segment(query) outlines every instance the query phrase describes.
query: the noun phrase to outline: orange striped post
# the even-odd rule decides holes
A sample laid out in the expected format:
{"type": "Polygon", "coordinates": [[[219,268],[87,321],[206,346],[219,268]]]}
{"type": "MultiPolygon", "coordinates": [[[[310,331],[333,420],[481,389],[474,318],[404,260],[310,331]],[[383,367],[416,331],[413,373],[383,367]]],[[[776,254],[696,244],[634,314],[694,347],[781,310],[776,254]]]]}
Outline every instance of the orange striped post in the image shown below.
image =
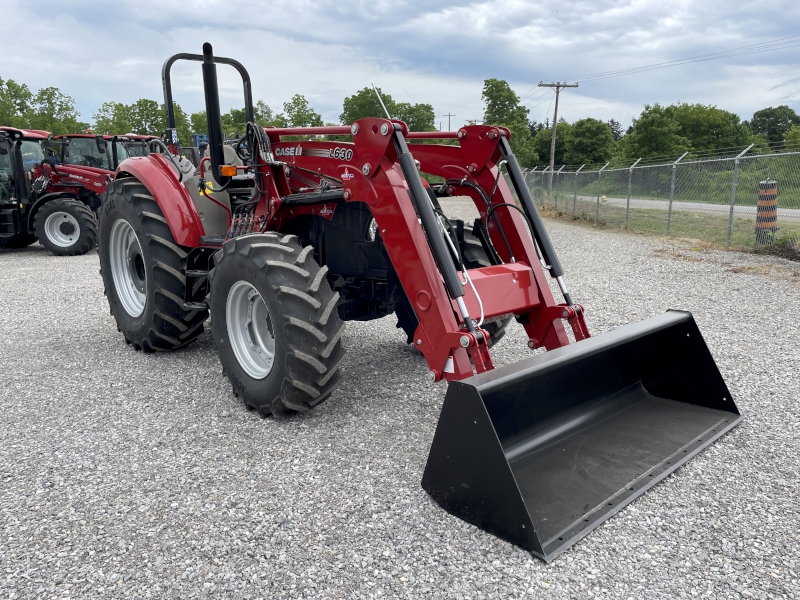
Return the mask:
{"type": "Polygon", "coordinates": [[[774,240],[774,233],[778,230],[777,223],[777,184],[775,180],[768,180],[759,182],[756,222],[755,230],[756,238],[756,246],[772,245],[774,240]]]}

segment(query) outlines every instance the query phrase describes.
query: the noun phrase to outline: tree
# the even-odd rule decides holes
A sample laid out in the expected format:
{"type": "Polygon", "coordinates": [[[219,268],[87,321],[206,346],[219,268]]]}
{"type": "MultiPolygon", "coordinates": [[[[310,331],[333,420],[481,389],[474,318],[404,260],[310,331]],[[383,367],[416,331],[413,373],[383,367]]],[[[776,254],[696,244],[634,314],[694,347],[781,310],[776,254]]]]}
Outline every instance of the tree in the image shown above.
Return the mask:
{"type": "Polygon", "coordinates": [[[530,166],[539,159],[532,142],[530,125],[528,121],[529,109],[519,104],[519,98],[506,81],[492,78],[484,81],[482,96],[485,106],[483,120],[485,125],[495,125],[507,127],[511,132],[510,145],[520,164],[525,167],[530,166]]]}
{"type": "Polygon", "coordinates": [[[672,114],[658,103],[651,105],[646,105],[639,118],[633,120],[633,131],[626,136],[628,142],[622,146],[625,153],[624,158],[631,160],[641,157],[646,158],[656,156],[670,156],[682,153],[691,149],[690,141],[680,134],[680,124],[673,118],[672,114]]]}
{"type": "Polygon", "coordinates": [[[406,123],[410,131],[436,131],[434,108],[429,104],[413,104],[404,102],[395,104],[394,112],[392,114],[393,117],[406,123]]]}
{"type": "Polygon", "coordinates": [[[786,144],[791,146],[793,150],[800,148],[800,125],[792,125],[791,129],[786,133],[785,138],[786,144]]]}
{"type": "MultiPolygon", "coordinates": [[[[189,117],[177,103],[173,102],[173,107],[175,116],[176,128],[178,132],[178,140],[184,145],[191,145],[192,140],[191,137],[191,129],[189,117]]],[[[161,112],[164,116],[160,123],[161,126],[160,131],[153,135],[161,135],[166,128],[166,117],[164,109],[164,104],[161,104],[161,112]]]]}
{"type": "MultiPolygon", "coordinates": [[[[531,141],[531,145],[537,157],[536,161],[541,165],[549,165],[550,154],[552,135],[552,129],[548,127],[539,130],[536,135],[531,141]]],[[[558,126],[554,159],[554,164],[566,164],[566,151],[567,143],[571,133],[571,126],[564,119],[560,119],[558,126]]]]}
{"type": "Polygon", "coordinates": [[[275,115],[271,107],[259,99],[254,108],[254,112],[255,122],[263,127],[269,126],[274,124],[275,115]]]}
{"type": "Polygon", "coordinates": [[[784,139],[784,135],[788,133],[793,125],[800,125],[800,116],[792,109],[786,105],[782,105],[775,108],[770,107],[755,112],[752,119],[749,123],[750,128],[753,134],[758,135],[765,135],[771,143],[779,142],[784,139]]]}
{"type": "Polygon", "coordinates": [[[161,135],[166,127],[166,119],[163,105],[153,100],[147,99],[140,99],[128,106],[128,119],[132,130],[127,133],[132,133],[140,135],[161,135]]]}
{"type": "Polygon", "coordinates": [[[88,130],[89,124],[78,121],[80,115],[75,106],[75,100],[54,87],[47,87],[39,90],[33,98],[25,114],[25,119],[29,128],[49,131],[53,134],[59,134],[74,133],[88,130]]]}
{"type": "Polygon", "coordinates": [[[290,101],[283,104],[284,112],[277,118],[287,123],[291,127],[319,127],[323,125],[322,116],[311,108],[306,98],[299,94],[295,94],[290,101]]]}
{"type": "Polygon", "coordinates": [[[747,145],[750,134],[748,127],[740,122],[738,115],[715,107],[698,104],[681,103],[667,107],[666,111],[679,125],[679,134],[689,140],[692,150],[697,151],[709,150],[719,148],[728,148],[747,145]]]}
{"type": "Polygon", "coordinates": [[[246,118],[244,108],[239,109],[231,108],[229,112],[221,116],[222,126],[224,133],[238,137],[246,132],[246,118]]]}
{"type": "Polygon", "coordinates": [[[208,134],[206,111],[201,111],[196,113],[192,113],[190,116],[190,120],[192,132],[198,134],[208,134]]]}
{"type": "Polygon", "coordinates": [[[113,102],[104,102],[94,115],[94,129],[95,133],[105,135],[119,135],[131,132],[131,127],[129,119],[128,108],[125,104],[113,102]]]}
{"type": "Polygon", "coordinates": [[[611,131],[614,141],[620,140],[625,134],[620,123],[614,119],[610,119],[607,123],[611,131]]]}
{"type": "Polygon", "coordinates": [[[25,84],[18,84],[13,80],[7,80],[5,81],[0,78],[0,123],[8,126],[19,127],[27,127],[26,115],[30,107],[33,95],[25,84]]]}
{"type": "Polygon", "coordinates": [[[564,162],[572,164],[583,164],[604,163],[609,161],[614,153],[615,145],[615,139],[611,128],[608,124],[594,118],[586,118],[577,121],[571,125],[569,135],[566,141],[566,153],[564,162]]]}
{"type": "MultiPolygon", "coordinates": [[[[341,124],[348,125],[359,119],[370,117],[385,117],[386,115],[375,92],[372,88],[366,87],[357,92],[352,96],[346,97],[343,102],[343,111],[339,117],[341,124]]],[[[381,97],[390,115],[394,116],[395,103],[391,96],[382,92],[380,88],[376,88],[381,97]]]]}

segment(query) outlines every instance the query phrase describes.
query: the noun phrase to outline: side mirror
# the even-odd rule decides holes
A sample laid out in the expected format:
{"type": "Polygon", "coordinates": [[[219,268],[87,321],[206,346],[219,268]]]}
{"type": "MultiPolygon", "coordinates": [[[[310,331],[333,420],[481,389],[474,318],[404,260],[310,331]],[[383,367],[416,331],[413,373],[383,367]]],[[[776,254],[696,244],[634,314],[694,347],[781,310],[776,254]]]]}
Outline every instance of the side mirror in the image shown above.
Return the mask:
{"type": "Polygon", "coordinates": [[[94,137],[96,138],[95,139],[98,151],[102,154],[106,154],[106,143],[102,135],[98,135],[94,137]]]}

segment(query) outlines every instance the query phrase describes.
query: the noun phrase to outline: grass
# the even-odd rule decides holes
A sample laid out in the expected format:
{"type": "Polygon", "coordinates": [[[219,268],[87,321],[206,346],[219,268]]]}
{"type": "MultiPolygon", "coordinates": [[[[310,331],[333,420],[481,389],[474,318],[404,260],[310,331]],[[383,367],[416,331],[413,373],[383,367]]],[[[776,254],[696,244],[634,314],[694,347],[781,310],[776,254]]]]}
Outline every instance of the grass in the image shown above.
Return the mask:
{"type": "MultiPolygon", "coordinates": [[[[561,210],[557,210],[547,201],[543,209],[538,201],[537,206],[544,217],[567,220],[595,227],[607,227],[663,236],[667,234],[667,212],[662,210],[634,208],[630,209],[626,228],[624,207],[601,204],[595,223],[597,203],[578,200],[573,214],[572,202],[559,203],[561,210]]],[[[754,250],[800,260],[800,223],[790,222],[778,222],[779,229],[774,235],[772,246],[755,248],[755,219],[735,216],[731,228],[731,248],[739,250],[754,250]]],[[[670,236],[702,240],[718,246],[727,246],[729,211],[725,210],[715,213],[673,210],[670,221],[670,236]]]]}

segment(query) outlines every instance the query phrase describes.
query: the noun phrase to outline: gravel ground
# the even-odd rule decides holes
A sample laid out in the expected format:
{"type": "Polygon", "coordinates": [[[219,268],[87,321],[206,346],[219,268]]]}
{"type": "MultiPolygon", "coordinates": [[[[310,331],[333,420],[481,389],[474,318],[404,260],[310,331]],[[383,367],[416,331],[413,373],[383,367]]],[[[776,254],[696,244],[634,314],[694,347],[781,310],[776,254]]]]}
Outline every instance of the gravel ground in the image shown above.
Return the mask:
{"type": "MultiPolygon", "coordinates": [[[[343,384],[328,402],[309,414],[278,422],[251,414],[232,396],[207,332],[186,350],[160,355],[135,354],[118,333],[103,296],[96,252],[76,258],[56,258],[39,246],[0,253],[0,361],[4,369],[0,439],[0,596],[7,598],[193,598],[397,597],[484,598],[534,597],[541,598],[800,598],[800,538],[797,488],[800,469],[800,332],[800,265],[773,258],[710,250],[687,243],[547,222],[575,297],[586,307],[589,326],[595,334],[675,308],[692,310],[745,418],[744,423],[548,565],[444,512],[426,496],[419,484],[445,390],[444,384],[427,385],[425,362],[407,346],[393,319],[348,324],[343,384]]],[[[500,364],[525,354],[523,330],[515,323],[493,353],[500,364]]]]}

